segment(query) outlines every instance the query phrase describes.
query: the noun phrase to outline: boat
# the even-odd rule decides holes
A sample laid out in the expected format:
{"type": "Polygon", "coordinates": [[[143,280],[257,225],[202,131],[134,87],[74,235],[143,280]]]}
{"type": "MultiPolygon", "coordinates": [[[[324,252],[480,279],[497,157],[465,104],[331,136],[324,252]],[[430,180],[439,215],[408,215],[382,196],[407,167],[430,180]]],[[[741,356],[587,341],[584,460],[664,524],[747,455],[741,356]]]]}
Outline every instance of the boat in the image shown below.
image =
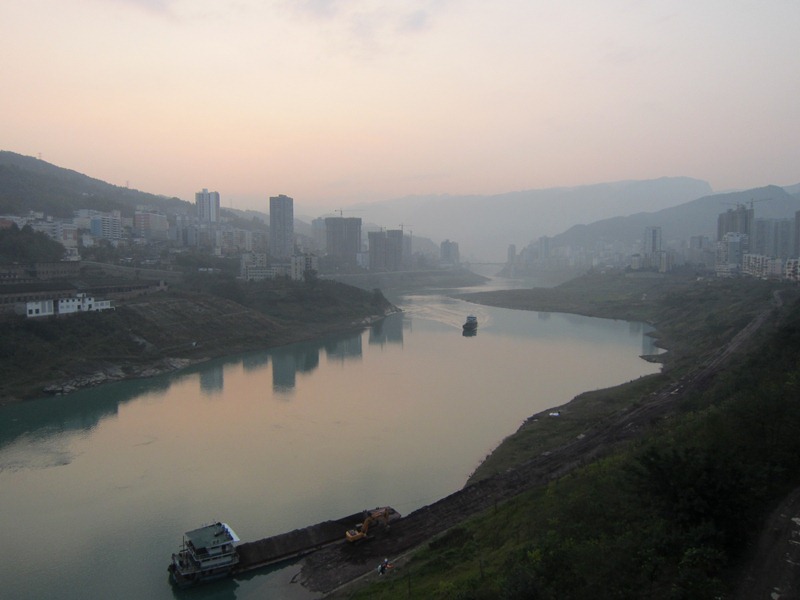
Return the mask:
{"type": "Polygon", "coordinates": [[[254,570],[278,563],[299,558],[346,539],[343,533],[351,530],[355,524],[357,530],[370,515],[380,512],[386,525],[402,517],[391,507],[379,507],[371,511],[361,511],[338,519],[325,521],[284,533],[249,542],[241,542],[236,534],[227,524],[218,522],[185,533],[182,549],[172,556],[172,560],[168,567],[171,581],[179,587],[186,587],[226,577],[235,577],[254,570]]]}
{"type": "Polygon", "coordinates": [[[477,321],[477,317],[473,315],[468,315],[466,321],[462,327],[465,332],[475,331],[478,325],[477,321]]]}
{"type": "Polygon", "coordinates": [[[240,559],[235,546],[241,541],[234,531],[225,523],[216,522],[185,533],[183,543],[180,551],[171,555],[172,559],[168,569],[174,583],[180,587],[185,587],[231,576],[240,559]]]}

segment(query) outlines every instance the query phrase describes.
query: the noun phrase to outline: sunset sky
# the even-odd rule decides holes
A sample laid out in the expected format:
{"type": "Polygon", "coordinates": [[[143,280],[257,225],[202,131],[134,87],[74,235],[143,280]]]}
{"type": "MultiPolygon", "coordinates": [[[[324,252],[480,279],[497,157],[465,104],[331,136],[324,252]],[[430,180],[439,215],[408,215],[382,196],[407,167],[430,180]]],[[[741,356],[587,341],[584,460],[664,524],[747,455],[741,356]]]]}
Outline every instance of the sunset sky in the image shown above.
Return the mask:
{"type": "Polygon", "coordinates": [[[88,0],[3,0],[0,4],[0,149],[32,156],[116,184],[193,201],[196,190],[219,190],[224,207],[264,209],[269,195],[290,194],[298,207],[338,207],[417,194],[482,194],[681,175],[707,180],[715,190],[800,183],[800,3],[796,0],[655,0],[651,1],[593,0],[88,0]]]}

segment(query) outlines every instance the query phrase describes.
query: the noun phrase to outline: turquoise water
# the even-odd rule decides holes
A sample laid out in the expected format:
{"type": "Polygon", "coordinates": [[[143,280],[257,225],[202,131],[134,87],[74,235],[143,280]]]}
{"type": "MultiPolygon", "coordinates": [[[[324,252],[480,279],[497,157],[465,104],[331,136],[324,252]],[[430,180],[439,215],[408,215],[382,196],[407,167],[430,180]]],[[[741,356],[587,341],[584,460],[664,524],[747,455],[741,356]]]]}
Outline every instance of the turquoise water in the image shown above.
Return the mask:
{"type": "Polygon", "coordinates": [[[176,592],[168,583],[166,567],[184,532],[218,519],[229,523],[244,541],[256,539],[387,503],[405,515],[458,489],[484,457],[531,414],[565,403],[582,391],[606,387],[658,371],[658,367],[638,357],[654,351],[643,325],[619,321],[481,307],[432,294],[398,298],[404,312],[360,332],[219,360],[169,376],[110,385],[61,397],[41,399],[0,409],[0,504],[5,541],[0,548],[3,597],[8,599],[73,598],[314,598],[293,579],[300,567],[289,565],[187,592],[176,592]],[[480,324],[476,337],[462,337],[461,324],[469,313],[477,315],[480,324]]]}

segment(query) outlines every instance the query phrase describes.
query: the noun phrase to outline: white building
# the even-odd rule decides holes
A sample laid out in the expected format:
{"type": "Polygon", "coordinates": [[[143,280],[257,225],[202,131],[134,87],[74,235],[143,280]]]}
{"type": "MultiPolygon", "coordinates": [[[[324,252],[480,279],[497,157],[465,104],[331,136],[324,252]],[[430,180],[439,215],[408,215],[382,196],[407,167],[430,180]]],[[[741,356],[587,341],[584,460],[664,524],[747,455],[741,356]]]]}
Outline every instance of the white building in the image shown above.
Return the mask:
{"type": "Polygon", "coordinates": [[[248,252],[241,255],[240,260],[240,278],[250,281],[256,281],[274,278],[274,270],[268,264],[267,255],[263,253],[248,252]]]}
{"type": "MultiPolygon", "coordinates": [[[[788,280],[795,282],[800,282],[800,258],[790,258],[792,259],[787,259],[784,265],[784,277],[788,280]]],[[[797,213],[800,214],[800,211],[797,213]]]]}
{"type": "Polygon", "coordinates": [[[18,303],[15,307],[15,313],[31,318],[50,316],[54,315],[54,301],[50,299],[48,300],[40,300],[30,301],[23,303],[18,303]]]}
{"type": "Polygon", "coordinates": [[[97,300],[83,293],[78,293],[75,297],[67,298],[62,298],[57,301],[56,310],[57,314],[72,314],[82,312],[95,312],[104,310],[108,310],[112,308],[110,300],[97,300]]]}
{"type": "Polygon", "coordinates": [[[318,258],[316,255],[310,254],[305,255],[299,255],[291,257],[291,278],[296,281],[303,280],[306,271],[319,271],[318,258]]]}

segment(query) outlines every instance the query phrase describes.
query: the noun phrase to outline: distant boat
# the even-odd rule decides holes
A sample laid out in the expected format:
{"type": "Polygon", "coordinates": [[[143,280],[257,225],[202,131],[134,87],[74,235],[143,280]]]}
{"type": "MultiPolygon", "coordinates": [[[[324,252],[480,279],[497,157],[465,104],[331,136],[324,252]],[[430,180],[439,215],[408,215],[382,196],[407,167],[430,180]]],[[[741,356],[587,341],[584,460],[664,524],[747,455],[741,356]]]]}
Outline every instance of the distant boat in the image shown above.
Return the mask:
{"type": "Polygon", "coordinates": [[[473,315],[468,315],[466,322],[462,325],[464,332],[472,332],[477,330],[478,323],[477,322],[477,317],[473,315]]]}

